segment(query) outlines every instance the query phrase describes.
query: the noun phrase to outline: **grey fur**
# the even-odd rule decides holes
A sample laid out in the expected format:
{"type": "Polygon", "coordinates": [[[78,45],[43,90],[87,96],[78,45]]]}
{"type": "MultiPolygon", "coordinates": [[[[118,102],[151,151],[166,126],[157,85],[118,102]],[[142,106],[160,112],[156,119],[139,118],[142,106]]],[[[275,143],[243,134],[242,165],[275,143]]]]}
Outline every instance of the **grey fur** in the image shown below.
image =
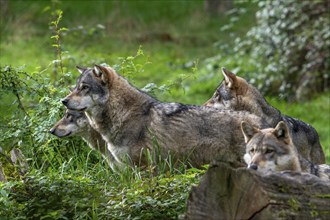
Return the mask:
{"type": "Polygon", "coordinates": [[[84,112],[73,111],[71,110],[66,110],[64,116],[55,124],[53,128],[51,128],[49,132],[54,135],[60,138],[72,136],[76,135],[82,137],[88,144],[92,149],[100,152],[102,156],[107,162],[112,169],[115,169],[115,160],[113,156],[107,147],[106,143],[100,134],[94,129],[90,125],[86,117],[84,112]]]}
{"type": "Polygon", "coordinates": [[[96,66],[83,72],[77,81],[76,87],[63,101],[67,108],[78,111],[85,111],[90,123],[102,136],[108,144],[108,148],[114,156],[118,163],[125,163],[125,155],[130,158],[131,164],[142,165],[146,163],[146,159],[141,152],[147,149],[155,152],[156,147],[159,154],[164,158],[170,152],[177,161],[187,161],[194,166],[199,166],[209,163],[213,159],[226,155],[233,160],[242,162],[245,149],[244,139],[240,129],[241,120],[245,120],[257,127],[265,126],[259,117],[245,112],[224,111],[207,107],[193,106],[176,103],[162,103],[134,87],[112,69],[95,65],[96,66]]]}
{"type": "Polygon", "coordinates": [[[224,68],[223,73],[225,78],[216,90],[214,94],[204,105],[221,109],[229,109],[237,111],[247,111],[260,117],[266,120],[270,127],[274,127],[281,121],[283,121],[287,124],[294,143],[297,148],[299,153],[305,158],[317,164],[321,164],[325,163],[325,155],[319,140],[318,134],[312,126],[300,120],[284,115],[277,109],[270,105],[256,88],[250,84],[247,83],[243,78],[239,77],[224,68]]]}
{"type": "Polygon", "coordinates": [[[330,166],[326,164],[316,165],[302,157],[297,151],[292,140],[287,124],[282,121],[273,128],[260,129],[253,126],[246,122],[242,122],[242,131],[245,138],[246,146],[246,153],[244,156],[245,161],[248,165],[248,168],[254,169],[263,173],[266,173],[270,171],[282,171],[289,170],[299,172],[304,172],[312,174],[326,180],[330,180],[330,166]]]}

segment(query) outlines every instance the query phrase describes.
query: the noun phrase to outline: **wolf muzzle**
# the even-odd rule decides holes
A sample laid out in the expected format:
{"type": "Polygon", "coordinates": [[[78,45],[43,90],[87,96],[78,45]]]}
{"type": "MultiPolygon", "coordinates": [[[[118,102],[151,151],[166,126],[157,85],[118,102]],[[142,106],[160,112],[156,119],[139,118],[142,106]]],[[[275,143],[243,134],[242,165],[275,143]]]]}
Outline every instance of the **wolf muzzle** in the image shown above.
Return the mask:
{"type": "Polygon", "coordinates": [[[60,101],[64,104],[63,105],[67,106],[67,105],[69,101],[68,99],[63,99],[60,101]]]}
{"type": "Polygon", "coordinates": [[[258,168],[257,164],[251,164],[249,165],[248,166],[249,169],[257,170],[258,168]]]}
{"type": "Polygon", "coordinates": [[[54,135],[55,131],[55,128],[52,128],[48,131],[49,133],[54,135]]]}

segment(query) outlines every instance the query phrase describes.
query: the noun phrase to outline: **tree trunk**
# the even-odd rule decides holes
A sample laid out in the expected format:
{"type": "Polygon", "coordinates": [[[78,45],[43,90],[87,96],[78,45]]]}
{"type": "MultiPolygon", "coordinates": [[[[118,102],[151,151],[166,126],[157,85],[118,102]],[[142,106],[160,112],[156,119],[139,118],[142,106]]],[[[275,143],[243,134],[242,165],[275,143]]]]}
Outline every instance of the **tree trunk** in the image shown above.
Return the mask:
{"type": "Polygon", "coordinates": [[[9,1],[7,0],[0,0],[0,18],[3,19],[8,15],[9,3],[9,1]]]}
{"type": "Polygon", "coordinates": [[[219,15],[233,8],[233,4],[232,0],[205,0],[204,4],[205,10],[208,14],[212,16],[219,15]]]}
{"type": "Polygon", "coordinates": [[[253,170],[242,168],[235,168],[227,163],[217,162],[211,166],[200,182],[199,186],[193,187],[188,198],[186,213],[184,219],[188,220],[201,219],[303,219],[330,219],[330,182],[322,180],[315,176],[306,173],[288,172],[290,171],[272,173],[263,176],[253,170]]]}

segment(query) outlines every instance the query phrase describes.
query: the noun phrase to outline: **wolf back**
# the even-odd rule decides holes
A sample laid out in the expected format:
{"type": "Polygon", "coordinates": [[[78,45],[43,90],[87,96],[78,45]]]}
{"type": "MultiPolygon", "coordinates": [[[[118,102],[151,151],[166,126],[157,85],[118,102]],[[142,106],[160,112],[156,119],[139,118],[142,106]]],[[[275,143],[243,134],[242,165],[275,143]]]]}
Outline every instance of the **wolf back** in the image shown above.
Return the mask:
{"type": "Polygon", "coordinates": [[[250,84],[247,83],[243,78],[239,77],[227,70],[223,68],[223,74],[225,78],[212,96],[204,105],[221,109],[229,109],[237,111],[247,111],[260,117],[266,120],[270,127],[275,127],[279,121],[283,121],[287,123],[294,143],[297,148],[299,153],[305,158],[317,164],[325,163],[325,156],[316,131],[312,126],[300,120],[288,116],[282,115],[280,111],[269,104],[257,89],[250,84]]]}
{"type": "Polygon", "coordinates": [[[177,103],[163,103],[134,87],[111,68],[95,65],[94,68],[77,68],[81,73],[74,90],[63,100],[63,104],[69,109],[77,111],[85,111],[91,126],[99,132],[107,143],[109,149],[119,163],[125,163],[125,156],[128,156],[131,163],[140,165],[146,163],[145,158],[141,158],[142,152],[147,149],[151,151],[157,148],[163,157],[170,152],[179,161],[186,161],[194,166],[200,166],[209,162],[213,159],[224,154],[229,155],[234,160],[238,160],[242,162],[245,148],[243,136],[240,130],[240,121],[246,120],[258,127],[266,127],[260,118],[245,112],[224,111],[211,108],[185,105],[177,103]]]}

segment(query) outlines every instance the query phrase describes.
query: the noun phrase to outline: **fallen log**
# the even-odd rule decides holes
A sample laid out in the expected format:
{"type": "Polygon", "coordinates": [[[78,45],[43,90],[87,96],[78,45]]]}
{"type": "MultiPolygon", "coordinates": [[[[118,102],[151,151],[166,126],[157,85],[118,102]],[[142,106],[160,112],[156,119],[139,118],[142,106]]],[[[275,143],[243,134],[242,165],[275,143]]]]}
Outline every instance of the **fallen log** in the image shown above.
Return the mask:
{"type": "Polygon", "coordinates": [[[211,219],[313,219],[330,219],[330,182],[323,180],[311,174],[286,171],[280,172],[273,172],[266,175],[262,175],[254,170],[243,168],[238,168],[228,163],[220,162],[214,162],[202,178],[200,184],[192,187],[187,203],[186,213],[184,219],[188,220],[211,219]]]}

